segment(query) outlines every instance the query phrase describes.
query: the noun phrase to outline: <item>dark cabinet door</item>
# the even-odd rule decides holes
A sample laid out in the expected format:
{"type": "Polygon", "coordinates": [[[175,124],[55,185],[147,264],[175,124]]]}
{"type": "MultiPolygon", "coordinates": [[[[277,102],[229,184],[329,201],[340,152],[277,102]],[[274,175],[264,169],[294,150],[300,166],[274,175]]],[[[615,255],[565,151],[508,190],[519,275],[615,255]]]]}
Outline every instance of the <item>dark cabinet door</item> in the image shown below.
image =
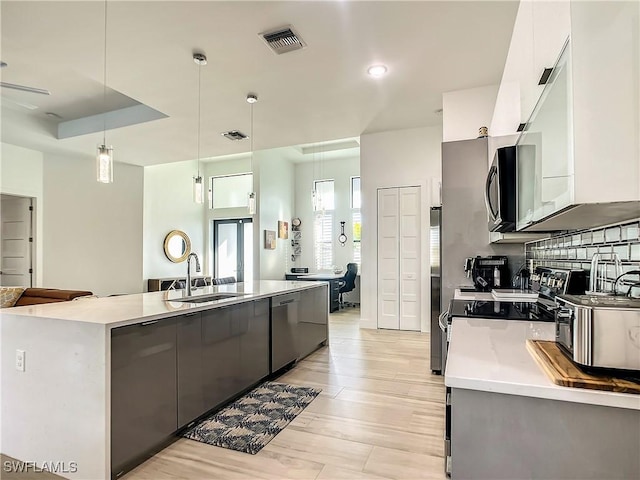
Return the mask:
{"type": "Polygon", "coordinates": [[[298,325],[298,358],[302,358],[314,351],[321,344],[327,340],[328,299],[327,292],[327,285],[321,287],[300,291],[300,299],[298,325]]]}
{"type": "Polygon", "coordinates": [[[203,382],[202,318],[199,312],[181,316],[177,318],[177,381],[178,429],[184,426],[206,412],[209,408],[205,402],[203,382]]]}
{"type": "Polygon", "coordinates": [[[245,314],[240,319],[243,330],[240,339],[240,355],[242,382],[242,390],[254,384],[269,374],[269,299],[263,299],[246,304],[248,307],[245,314]]]}
{"type": "Polygon", "coordinates": [[[202,312],[202,359],[204,399],[206,404],[209,409],[216,407],[238,393],[239,378],[241,374],[240,355],[240,329],[238,325],[234,325],[234,317],[238,318],[238,310],[234,305],[202,312]]]}
{"type": "Polygon", "coordinates": [[[271,353],[271,371],[275,372],[298,358],[297,338],[298,332],[298,318],[299,292],[275,296],[271,298],[271,340],[272,344],[271,353]]]}
{"type": "Polygon", "coordinates": [[[111,336],[111,457],[112,473],[116,475],[141,456],[162,445],[177,429],[176,345],[176,321],[172,318],[113,329],[111,336]]]}

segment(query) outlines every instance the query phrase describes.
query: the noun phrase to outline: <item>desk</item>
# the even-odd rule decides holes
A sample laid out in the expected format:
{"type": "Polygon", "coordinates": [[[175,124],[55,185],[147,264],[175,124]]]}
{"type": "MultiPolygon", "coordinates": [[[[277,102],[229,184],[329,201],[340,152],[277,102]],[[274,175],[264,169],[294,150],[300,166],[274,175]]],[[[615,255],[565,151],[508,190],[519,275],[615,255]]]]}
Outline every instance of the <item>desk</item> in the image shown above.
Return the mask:
{"type": "Polygon", "coordinates": [[[329,311],[334,312],[339,310],[339,281],[343,279],[344,274],[321,273],[317,274],[293,274],[287,273],[285,276],[286,280],[311,281],[326,281],[330,283],[329,290],[329,311]]]}

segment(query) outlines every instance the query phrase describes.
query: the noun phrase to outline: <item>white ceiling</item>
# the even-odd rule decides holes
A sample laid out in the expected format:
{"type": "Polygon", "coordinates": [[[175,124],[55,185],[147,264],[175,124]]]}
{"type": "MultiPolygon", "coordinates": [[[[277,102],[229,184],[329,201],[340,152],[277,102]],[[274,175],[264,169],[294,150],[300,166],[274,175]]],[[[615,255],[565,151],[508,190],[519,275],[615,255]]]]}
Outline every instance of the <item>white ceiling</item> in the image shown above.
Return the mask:
{"type": "MultiPolygon", "coordinates": [[[[254,150],[341,139],[366,133],[441,124],[442,117],[433,112],[441,107],[441,93],[499,83],[517,10],[517,1],[409,1],[255,2],[233,1],[108,1],[107,60],[107,87],[166,114],[169,118],[107,131],[107,143],[114,145],[116,161],[140,165],[149,165],[197,158],[198,66],[191,60],[193,51],[204,51],[210,64],[202,68],[202,115],[201,158],[248,152],[250,141],[232,142],[219,135],[226,130],[250,131],[250,107],[245,101],[246,93],[257,92],[260,101],[254,106],[254,150]],[[257,33],[288,24],[293,25],[309,47],[279,56],[270,51],[257,33]],[[367,65],[384,62],[390,70],[382,80],[367,77],[367,65]]],[[[58,141],[55,135],[57,121],[44,113],[55,112],[66,120],[99,112],[103,107],[104,2],[1,1],[2,48],[1,59],[9,65],[1,71],[3,81],[50,89],[51,97],[2,89],[2,141],[43,151],[93,158],[96,145],[102,141],[102,132],[58,141]],[[32,111],[14,102],[38,106],[32,111]]],[[[119,96],[114,94],[110,110],[118,107],[119,96]]]]}

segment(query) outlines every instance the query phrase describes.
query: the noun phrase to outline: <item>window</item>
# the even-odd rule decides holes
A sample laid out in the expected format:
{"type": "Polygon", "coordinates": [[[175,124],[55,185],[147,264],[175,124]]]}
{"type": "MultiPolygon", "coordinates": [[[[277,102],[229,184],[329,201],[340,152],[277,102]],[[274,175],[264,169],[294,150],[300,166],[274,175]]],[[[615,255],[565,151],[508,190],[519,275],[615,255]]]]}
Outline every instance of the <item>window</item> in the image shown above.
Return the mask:
{"type": "Polygon", "coordinates": [[[253,177],[252,173],[210,177],[210,208],[216,209],[229,208],[248,207],[248,196],[252,189],[252,185],[253,177]]]}
{"type": "Polygon", "coordinates": [[[315,235],[314,242],[315,266],[317,270],[329,270],[333,268],[333,211],[327,210],[316,215],[314,230],[315,235]]]}
{"type": "Polygon", "coordinates": [[[361,214],[359,209],[354,209],[352,212],[353,238],[353,262],[361,266],[361,214]]]}
{"type": "Polygon", "coordinates": [[[335,206],[334,191],[334,180],[319,180],[314,182],[314,190],[316,193],[317,202],[314,206],[314,211],[334,210],[335,206]]]}
{"type": "Polygon", "coordinates": [[[314,205],[314,209],[316,213],[314,225],[314,246],[315,266],[317,270],[330,270],[333,266],[333,211],[335,206],[334,195],[334,180],[320,180],[314,182],[314,190],[316,194],[316,200],[314,205]]]}
{"type": "Polygon", "coordinates": [[[361,198],[360,181],[360,177],[351,177],[351,205],[352,209],[361,209],[361,198]]]}
{"type": "Polygon", "coordinates": [[[352,218],[352,224],[353,232],[352,230],[353,246],[353,262],[361,266],[361,214],[360,210],[361,206],[361,200],[360,177],[351,177],[351,196],[352,218]]]}

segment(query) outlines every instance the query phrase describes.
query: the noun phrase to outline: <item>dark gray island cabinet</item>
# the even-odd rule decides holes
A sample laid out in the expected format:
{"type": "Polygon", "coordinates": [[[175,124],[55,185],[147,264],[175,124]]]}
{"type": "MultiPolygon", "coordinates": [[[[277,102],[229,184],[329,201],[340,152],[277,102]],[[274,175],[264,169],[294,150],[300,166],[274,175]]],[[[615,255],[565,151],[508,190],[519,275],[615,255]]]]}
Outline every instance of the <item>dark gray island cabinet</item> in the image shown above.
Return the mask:
{"type": "Polygon", "coordinates": [[[304,357],[327,341],[328,300],[326,286],[319,286],[278,296],[213,307],[205,310],[114,328],[111,332],[111,478],[117,478],[173,441],[178,431],[195,423],[197,419],[237,397],[281,367],[270,363],[274,346],[295,352],[290,361],[304,357]],[[282,298],[296,300],[284,304],[291,314],[284,319],[291,335],[281,336],[278,328],[280,316],[271,312],[278,312],[282,298]]]}

